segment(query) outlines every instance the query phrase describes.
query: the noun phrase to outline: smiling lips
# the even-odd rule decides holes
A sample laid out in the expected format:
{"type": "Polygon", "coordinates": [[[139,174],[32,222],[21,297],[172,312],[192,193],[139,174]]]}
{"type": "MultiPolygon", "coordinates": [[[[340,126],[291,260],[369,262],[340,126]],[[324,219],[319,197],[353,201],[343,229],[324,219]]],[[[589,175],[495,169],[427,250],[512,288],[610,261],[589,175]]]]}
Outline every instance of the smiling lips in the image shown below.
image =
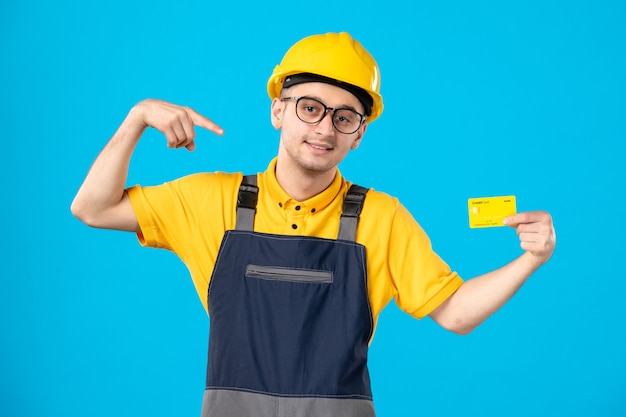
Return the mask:
{"type": "Polygon", "coordinates": [[[306,142],[310,147],[316,150],[325,151],[329,151],[333,149],[333,147],[329,145],[321,143],[316,143],[306,142]]]}

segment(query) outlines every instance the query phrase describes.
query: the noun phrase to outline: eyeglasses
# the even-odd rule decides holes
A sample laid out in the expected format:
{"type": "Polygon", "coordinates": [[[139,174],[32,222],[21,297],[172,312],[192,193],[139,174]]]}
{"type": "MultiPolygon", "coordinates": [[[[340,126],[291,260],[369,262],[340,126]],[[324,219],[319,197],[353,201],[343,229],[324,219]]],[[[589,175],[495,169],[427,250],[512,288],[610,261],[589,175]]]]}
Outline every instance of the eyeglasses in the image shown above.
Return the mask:
{"type": "Polygon", "coordinates": [[[350,134],[355,133],[366,119],[366,117],[351,109],[347,108],[334,108],[328,107],[317,99],[306,97],[283,97],[281,101],[294,100],[296,105],[296,115],[302,121],[309,124],[316,124],[322,121],[329,110],[332,114],[332,123],[335,129],[341,133],[346,134],[350,134]]]}

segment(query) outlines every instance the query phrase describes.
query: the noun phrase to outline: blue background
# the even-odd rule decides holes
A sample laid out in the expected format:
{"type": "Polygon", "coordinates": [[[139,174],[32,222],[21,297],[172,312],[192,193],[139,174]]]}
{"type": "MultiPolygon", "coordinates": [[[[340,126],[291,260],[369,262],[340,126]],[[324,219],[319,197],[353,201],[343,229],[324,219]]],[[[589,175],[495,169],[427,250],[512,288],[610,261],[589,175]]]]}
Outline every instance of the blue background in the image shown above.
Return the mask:
{"type": "Polygon", "coordinates": [[[199,416],[204,379],[208,322],[183,264],[170,252],[140,248],[132,234],[90,229],[71,217],[69,205],[91,163],[135,102],[150,96],[192,106],[225,128],[224,138],[199,131],[195,153],[168,149],[158,132],[148,130],[134,155],[128,184],[155,184],[196,171],[261,171],[276,153],[278,133],[270,125],[266,80],[289,46],[304,36],[329,31],[349,31],[371,51],[381,67],[385,113],[370,126],[361,147],[350,155],[340,168],[348,179],[398,196],[428,232],[438,253],[466,279],[497,267],[521,253],[514,231],[504,228],[478,230],[467,227],[467,197],[516,194],[520,211],[542,209],[552,212],[558,233],[558,247],[551,261],[535,274],[510,303],[468,337],[451,335],[427,319],[417,321],[398,311],[393,303],[382,313],[370,356],[375,402],[380,416],[626,416],[626,337],[623,222],[626,217],[624,190],[626,151],[626,4],[622,1],[481,1],[309,3],[159,1],[14,1],[0,5],[0,99],[3,238],[0,249],[0,416],[199,416]]]}

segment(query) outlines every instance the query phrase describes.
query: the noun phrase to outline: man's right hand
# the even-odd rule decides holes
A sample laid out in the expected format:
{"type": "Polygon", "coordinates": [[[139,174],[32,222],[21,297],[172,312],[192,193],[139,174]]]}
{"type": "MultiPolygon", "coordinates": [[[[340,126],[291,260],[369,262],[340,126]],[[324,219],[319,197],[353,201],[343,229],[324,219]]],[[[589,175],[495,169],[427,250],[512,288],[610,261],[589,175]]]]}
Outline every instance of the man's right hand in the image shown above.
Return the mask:
{"type": "Polygon", "coordinates": [[[155,99],[148,99],[139,103],[133,108],[129,114],[129,118],[134,119],[141,122],[144,127],[152,127],[162,132],[165,136],[167,140],[167,144],[169,148],[179,148],[183,147],[192,152],[195,148],[195,125],[204,128],[218,135],[223,135],[224,132],[222,128],[209,119],[190,108],[155,99]]]}

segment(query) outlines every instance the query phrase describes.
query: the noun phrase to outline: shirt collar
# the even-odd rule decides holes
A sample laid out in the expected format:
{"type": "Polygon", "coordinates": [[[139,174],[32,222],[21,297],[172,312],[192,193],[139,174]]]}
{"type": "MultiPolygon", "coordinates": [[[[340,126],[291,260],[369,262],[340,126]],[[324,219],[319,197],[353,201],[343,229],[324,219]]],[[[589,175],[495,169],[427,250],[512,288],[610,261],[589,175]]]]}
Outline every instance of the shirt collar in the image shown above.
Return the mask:
{"type": "MultiPolygon", "coordinates": [[[[307,207],[309,211],[319,212],[325,208],[340,194],[344,181],[338,168],[334,178],[328,187],[320,193],[300,203],[307,207]]],[[[269,164],[267,169],[263,176],[263,180],[260,181],[260,185],[266,189],[270,196],[270,198],[282,207],[287,207],[290,202],[296,201],[288,195],[279,184],[276,175],[277,158],[274,158],[269,164]]]]}

